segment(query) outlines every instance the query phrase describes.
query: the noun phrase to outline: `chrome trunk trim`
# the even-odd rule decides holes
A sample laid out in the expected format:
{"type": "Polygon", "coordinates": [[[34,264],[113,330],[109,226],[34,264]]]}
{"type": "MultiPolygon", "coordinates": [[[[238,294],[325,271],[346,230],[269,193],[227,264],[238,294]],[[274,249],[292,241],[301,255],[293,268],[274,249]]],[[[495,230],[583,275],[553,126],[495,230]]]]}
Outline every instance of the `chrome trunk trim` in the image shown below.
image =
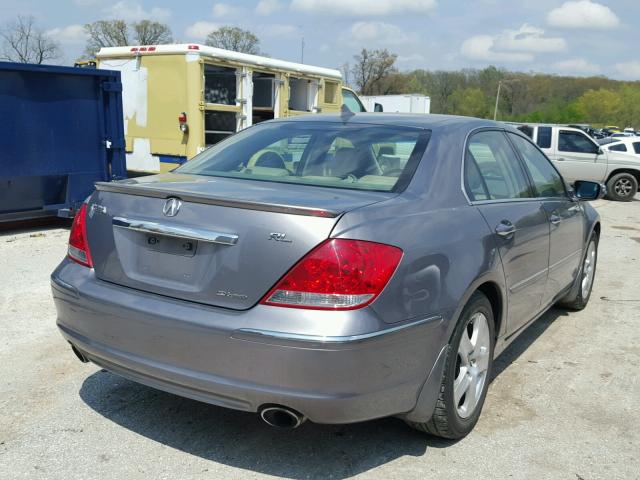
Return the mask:
{"type": "Polygon", "coordinates": [[[220,232],[158,223],[144,220],[130,219],[122,217],[113,217],[113,226],[150,234],[156,234],[171,237],[225,245],[235,245],[238,241],[238,235],[220,232]]]}

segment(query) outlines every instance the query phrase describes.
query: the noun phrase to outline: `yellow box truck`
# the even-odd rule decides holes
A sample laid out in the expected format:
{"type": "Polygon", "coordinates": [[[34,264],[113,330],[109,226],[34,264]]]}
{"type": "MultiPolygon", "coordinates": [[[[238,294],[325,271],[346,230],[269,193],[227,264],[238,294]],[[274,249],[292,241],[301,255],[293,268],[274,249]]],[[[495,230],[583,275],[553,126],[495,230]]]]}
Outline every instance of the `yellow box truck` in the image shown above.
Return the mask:
{"type": "Polygon", "coordinates": [[[98,68],[121,71],[122,77],[124,124],[126,141],[127,169],[132,172],[156,173],[171,170],[209,146],[244,128],[265,120],[302,114],[339,111],[344,101],[353,110],[362,104],[353,92],[343,87],[341,74],[338,70],[284,61],[267,57],[245,54],[198,44],[172,44],[153,46],[135,46],[102,48],[97,55],[98,68]]]}

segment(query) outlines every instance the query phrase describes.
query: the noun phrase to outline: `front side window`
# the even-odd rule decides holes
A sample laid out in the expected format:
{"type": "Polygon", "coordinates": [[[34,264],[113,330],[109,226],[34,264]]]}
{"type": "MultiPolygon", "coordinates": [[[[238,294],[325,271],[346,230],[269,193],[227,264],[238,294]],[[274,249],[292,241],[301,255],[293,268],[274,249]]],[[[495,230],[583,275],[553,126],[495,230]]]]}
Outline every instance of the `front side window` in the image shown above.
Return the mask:
{"type": "Polygon", "coordinates": [[[558,151],[567,152],[593,154],[597,154],[599,147],[590,140],[588,138],[585,134],[579,132],[567,131],[560,131],[558,145],[558,151]]]}
{"type": "Polygon", "coordinates": [[[515,147],[519,152],[531,177],[538,197],[562,197],[566,196],[563,180],[547,158],[531,143],[525,139],[517,135],[509,133],[509,137],[513,142],[515,147]]]}
{"type": "Polygon", "coordinates": [[[623,152],[627,152],[627,148],[625,144],[623,143],[619,143],[617,144],[611,145],[609,148],[610,151],[623,152]]]}
{"type": "Polygon", "coordinates": [[[483,131],[472,135],[467,146],[465,164],[465,183],[469,197],[473,200],[501,200],[531,197],[529,185],[518,159],[503,132],[499,131],[483,131]]]}
{"type": "Polygon", "coordinates": [[[366,124],[350,124],[306,121],[302,122],[280,122],[258,125],[242,131],[198,155],[175,172],[253,180],[257,180],[365,190],[394,191],[397,185],[405,185],[411,177],[426,148],[430,132],[424,129],[366,124]]]}
{"type": "Polygon", "coordinates": [[[640,142],[634,142],[633,144],[634,150],[636,154],[640,154],[640,142]]]}

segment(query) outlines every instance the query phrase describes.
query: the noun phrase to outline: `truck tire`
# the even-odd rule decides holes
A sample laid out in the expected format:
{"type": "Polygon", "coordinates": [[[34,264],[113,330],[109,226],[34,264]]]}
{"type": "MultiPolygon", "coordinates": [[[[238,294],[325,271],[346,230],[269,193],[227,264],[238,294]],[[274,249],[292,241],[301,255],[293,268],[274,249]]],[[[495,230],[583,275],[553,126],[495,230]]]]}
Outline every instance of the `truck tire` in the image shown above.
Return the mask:
{"type": "Polygon", "coordinates": [[[606,185],[607,187],[607,197],[612,200],[617,201],[631,201],[635,195],[638,189],[638,181],[632,174],[624,172],[613,175],[608,181],[606,185]]]}
{"type": "Polygon", "coordinates": [[[494,315],[491,304],[485,295],[478,291],[473,294],[464,308],[450,340],[438,399],[432,418],[426,422],[405,421],[410,427],[435,436],[450,439],[458,439],[467,435],[474,427],[481,413],[492,371],[494,343],[494,315]]]}

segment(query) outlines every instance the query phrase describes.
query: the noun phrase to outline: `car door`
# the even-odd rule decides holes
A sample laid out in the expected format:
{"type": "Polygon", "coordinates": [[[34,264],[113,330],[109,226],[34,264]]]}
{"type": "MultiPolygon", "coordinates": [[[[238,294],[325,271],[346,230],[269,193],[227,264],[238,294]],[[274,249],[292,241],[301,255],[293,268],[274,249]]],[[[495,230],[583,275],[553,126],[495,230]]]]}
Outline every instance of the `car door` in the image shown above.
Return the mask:
{"type": "Polygon", "coordinates": [[[572,184],[577,180],[587,180],[601,182],[605,179],[607,168],[607,156],[604,154],[600,154],[600,147],[585,134],[579,131],[559,129],[555,147],[555,155],[551,157],[558,169],[567,181],[572,184]]]}
{"type": "Polygon", "coordinates": [[[569,196],[561,176],[544,154],[527,139],[517,134],[507,133],[508,136],[519,154],[532,181],[535,195],[539,198],[550,223],[549,269],[546,287],[542,302],[543,306],[549,304],[567,287],[572,283],[579,270],[582,251],[585,226],[581,207],[578,201],[572,200],[569,196]]]}
{"type": "Polygon", "coordinates": [[[521,163],[503,131],[499,130],[481,130],[472,135],[467,142],[465,157],[465,187],[470,200],[479,210],[494,233],[495,245],[502,262],[507,288],[507,332],[511,333],[519,329],[539,312],[546,284],[549,250],[549,222],[539,199],[535,198],[526,174],[521,163]]]}

